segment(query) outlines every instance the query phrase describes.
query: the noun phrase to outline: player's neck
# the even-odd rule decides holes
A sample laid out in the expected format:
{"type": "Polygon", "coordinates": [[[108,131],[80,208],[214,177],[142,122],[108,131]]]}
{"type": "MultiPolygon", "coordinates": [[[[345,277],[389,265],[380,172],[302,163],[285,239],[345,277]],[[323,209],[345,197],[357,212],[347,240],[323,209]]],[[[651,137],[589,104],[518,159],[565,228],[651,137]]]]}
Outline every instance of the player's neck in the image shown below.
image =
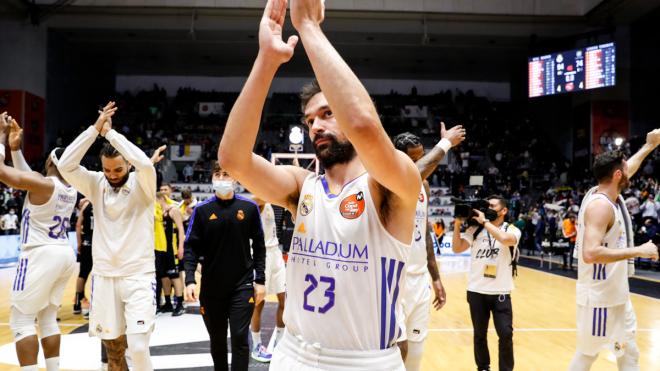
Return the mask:
{"type": "Polygon", "coordinates": [[[620,192],[617,185],[612,182],[607,184],[602,184],[602,183],[598,185],[597,192],[604,194],[609,198],[611,202],[616,203],[618,198],[620,194],[620,192]]]}
{"type": "Polygon", "coordinates": [[[332,191],[336,191],[341,188],[346,184],[362,175],[366,170],[357,156],[346,163],[337,164],[326,170],[325,177],[329,184],[332,191]]]}

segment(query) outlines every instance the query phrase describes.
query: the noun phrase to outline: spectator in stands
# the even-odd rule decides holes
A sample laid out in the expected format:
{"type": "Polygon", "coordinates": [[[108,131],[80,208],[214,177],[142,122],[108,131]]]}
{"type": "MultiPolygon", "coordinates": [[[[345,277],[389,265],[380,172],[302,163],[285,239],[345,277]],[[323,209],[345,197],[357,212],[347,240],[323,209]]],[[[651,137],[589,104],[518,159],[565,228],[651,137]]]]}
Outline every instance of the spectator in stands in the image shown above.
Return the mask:
{"type": "Polygon", "coordinates": [[[571,212],[567,216],[562,223],[562,231],[563,237],[567,239],[569,243],[568,251],[564,252],[563,256],[563,269],[567,269],[567,253],[568,255],[569,263],[568,267],[573,271],[573,251],[574,251],[577,233],[576,226],[576,215],[571,212]]]}
{"type": "Polygon", "coordinates": [[[443,219],[440,219],[433,223],[433,227],[434,233],[436,237],[438,245],[438,249],[437,253],[439,254],[441,253],[440,251],[445,234],[445,224],[443,219]]]}
{"type": "Polygon", "coordinates": [[[645,221],[648,218],[653,220],[656,224],[658,221],[658,214],[660,211],[660,203],[655,200],[655,195],[650,192],[644,203],[639,207],[642,213],[642,217],[645,221]]]}
{"type": "Polygon", "coordinates": [[[187,163],[184,167],[182,171],[183,179],[186,183],[188,183],[192,182],[193,178],[194,172],[193,168],[190,163],[187,163]]]}
{"type": "Polygon", "coordinates": [[[2,230],[5,235],[11,235],[18,234],[18,230],[17,228],[18,222],[18,218],[14,208],[11,208],[8,214],[3,215],[0,220],[0,224],[2,224],[2,230]]]}
{"type": "Polygon", "coordinates": [[[633,192],[629,192],[625,200],[626,206],[634,222],[637,226],[641,225],[641,211],[639,199],[635,196],[633,192]]]}

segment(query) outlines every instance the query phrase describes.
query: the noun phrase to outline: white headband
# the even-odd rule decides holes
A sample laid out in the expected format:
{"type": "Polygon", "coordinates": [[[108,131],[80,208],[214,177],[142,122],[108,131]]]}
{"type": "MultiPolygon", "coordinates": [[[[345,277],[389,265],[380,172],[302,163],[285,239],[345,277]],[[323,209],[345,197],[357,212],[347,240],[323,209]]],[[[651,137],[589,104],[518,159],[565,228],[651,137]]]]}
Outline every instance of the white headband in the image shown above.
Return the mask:
{"type": "Polygon", "coordinates": [[[60,147],[53,149],[49,155],[52,162],[55,166],[58,166],[58,163],[59,161],[56,155],[56,152],[59,148],[60,147]]]}

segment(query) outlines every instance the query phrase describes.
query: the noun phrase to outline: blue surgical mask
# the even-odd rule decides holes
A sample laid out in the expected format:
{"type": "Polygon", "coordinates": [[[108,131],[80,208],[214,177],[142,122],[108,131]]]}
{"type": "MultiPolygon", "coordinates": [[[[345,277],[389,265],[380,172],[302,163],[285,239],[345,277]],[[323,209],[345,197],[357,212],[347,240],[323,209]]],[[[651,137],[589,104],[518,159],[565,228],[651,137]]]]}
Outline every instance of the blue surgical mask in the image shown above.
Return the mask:
{"type": "Polygon", "coordinates": [[[213,189],[216,195],[220,197],[226,197],[230,195],[234,190],[234,186],[233,181],[225,180],[213,180],[212,185],[213,189]]]}

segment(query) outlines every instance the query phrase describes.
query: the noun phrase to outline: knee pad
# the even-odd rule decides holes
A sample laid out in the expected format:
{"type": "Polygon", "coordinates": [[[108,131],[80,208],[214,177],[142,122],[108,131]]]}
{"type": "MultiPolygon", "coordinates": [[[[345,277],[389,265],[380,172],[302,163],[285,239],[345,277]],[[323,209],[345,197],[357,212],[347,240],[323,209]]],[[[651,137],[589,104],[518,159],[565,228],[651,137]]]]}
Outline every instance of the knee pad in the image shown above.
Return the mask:
{"type": "Polygon", "coordinates": [[[25,314],[21,312],[14,306],[11,307],[10,322],[10,326],[15,342],[18,342],[23,339],[27,337],[36,335],[35,320],[36,316],[33,314],[25,314]]]}
{"type": "Polygon", "coordinates": [[[140,333],[138,334],[128,334],[127,337],[128,351],[132,354],[140,354],[149,352],[149,333],[140,333]]]}
{"type": "Polygon", "coordinates": [[[37,316],[39,331],[42,339],[51,336],[60,334],[60,330],[57,321],[57,311],[58,307],[54,305],[49,305],[39,312],[37,316]]]}

